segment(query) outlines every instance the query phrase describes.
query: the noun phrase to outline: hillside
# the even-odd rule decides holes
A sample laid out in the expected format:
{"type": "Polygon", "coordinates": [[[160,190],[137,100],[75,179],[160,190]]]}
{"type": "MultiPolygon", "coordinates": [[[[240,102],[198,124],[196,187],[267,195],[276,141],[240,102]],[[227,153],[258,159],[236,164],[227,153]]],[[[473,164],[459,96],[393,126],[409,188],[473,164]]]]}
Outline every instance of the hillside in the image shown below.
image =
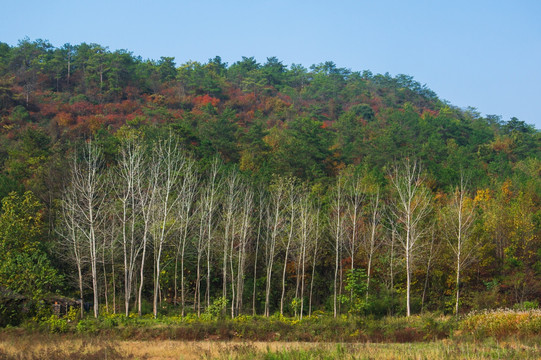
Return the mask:
{"type": "MultiPolygon", "coordinates": [[[[308,68],[296,64],[286,65],[272,56],[263,65],[248,56],[228,65],[218,56],[204,63],[175,64],[174,57],[147,61],[125,50],[112,51],[97,44],[65,45],[56,49],[46,41],[24,39],[14,48],[0,42],[0,198],[4,198],[0,223],[1,260],[39,248],[45,259],[39,264],[50,272],[30,285],[12,275],[30,259],[5,265],[0,271],[0,286],[18,292],[58,292],[78,298],[79,284],[71,278],[78,266],[84,274],[84,295],[97,305],[128,292],[127,306],[117,304],[120,312],[143,301],[167,302],[177,306],[180,277],[186,276],[186,291],[194,308],[220,295],[236,304],[231,314],[251,310],[253,289],[253,311],[265,313],[282,310],[297,314],[293,300],[305,297],[304,280],[315,279],[316,308],[337,312],[337,292],[344,292],[356,263],[374,298],[359,311],[377,314],[410,312],[403,305],[412,280],[413,313],[425,309],[455,312],[456,247],[449,217],[461,178],[468,178],[468,188],[459,188],[474,216],[468,226],[468,261],[457,265],[463,268],[463,310],[531,303],[541,296],[541,132],[516,118],[503,121],[499,116],[482,117],[475,109],[460,109],[440,99],[434,92],[407,75],[390,76],[341,68],[329,61],[308,68]],[[150,169],[163,144],[179,144],[177,155],[191,164],[199,189],[185,215],[194,219],[184,230],[179,225],[181,216],[147,220],[144,200],[127,191],[125,200],[133,195],[133,208],[120,216],[122,186],[121,168],[132,140],[140,142],[142,163],[150,169]],[[61,239],[66,230],[66,204],[77,203],[77,194],[66,198],[73,183],[74,163],[85,164],[90,138],[99,151],[97,170],[109,193],[98,194],[97,208],[110,201],[96,227],[99,260],[95,249],[78,265],[61,239]],[[410,269],[397,242],[405,228],[396,202],[402,164],[421,164],[417,185],[422,183],[431,211],[419,219],[419,249],[415,248],[415,264],[410,269]],[[134,243],[148,235],[150,244],[138,245],[132,269],[127,270],[121,252],[131,220],[134,243]],[[139,268],[146,283],[135,300],[136,289],[126,280],[139,268]],[[187,242],[185,276],[178,262],[181,246],[174,242],[181,233],[187,242]],[[215,190],[212,174],[219,161],[215,206],[205,198],[215,190]],[[303,215],[303,195],[311,204],[304,209],[316,213],[308,226],[303,215]],[[374,249],[365,238],[372,226],[380,241],[374,249]],[[377,223],[370,220],[370,211],[376,212],[373,201],[381,201],[377,223]],[[364,185],[360,201],[354,200],[356,179],[364,185]],[[284,204],[275,204],[279,187],[284,186],[284,204]],[[270,257],[257,244],[276,252],[274,268],[270,257]],[[236,168],[239,172],[238,184],[230,181],[236,168]],[[228,214],[228,200],[238,209],[228,214]],[[250,202],[250,214],[239,211],[250,202]],[[270,217],[274,205],[280,220],[270,217]],[[306,245],[319,235],[319,245],[306,245]],[[254,193],[252,200],[237,194],[254,193]]],[[[178,184],[155,190],[181,197],[187,167],[179,167],[178,184]]],[[[339,311],[354,311],[355,306],[350,298],[339,311]]],[[[172,201],[163,199],[164,209],[172,201]]]]}

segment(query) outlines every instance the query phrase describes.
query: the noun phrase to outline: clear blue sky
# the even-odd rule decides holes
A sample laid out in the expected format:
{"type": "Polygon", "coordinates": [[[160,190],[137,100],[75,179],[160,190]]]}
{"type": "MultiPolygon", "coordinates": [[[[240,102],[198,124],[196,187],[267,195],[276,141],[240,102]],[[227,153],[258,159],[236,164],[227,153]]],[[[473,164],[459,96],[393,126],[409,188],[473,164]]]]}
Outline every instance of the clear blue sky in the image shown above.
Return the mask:
{"type": "Polygon", "coordinates": [[[204,62],[218,54],[230,64],[246,56],[253,56],[263,64],[268,56],[276,56],[286,64],[297,63],[306,66],[330,60],[338,65],[355,71],[370,70],[375,73],[407,74],[434,90],[440,97],[459,107],[476,107],[480,113],[501,115],[505,121],[514,115],[541,130],[541,0],[459,0],[447,1],[439,0],[412,1],[399,0],[290,1],[277,0],[207,1],[128,0],[58,1],[28,0],[24,1],[3,1],[0,16],[0,41],[13,45],[26,36],[33,40],[39,38],[48,40],[55,46],[92,42],[107,46],[112,50],[126,49],[145,58],[157,59],[161,56],[175,56],[177,65],[192,60],[204,62]]]}

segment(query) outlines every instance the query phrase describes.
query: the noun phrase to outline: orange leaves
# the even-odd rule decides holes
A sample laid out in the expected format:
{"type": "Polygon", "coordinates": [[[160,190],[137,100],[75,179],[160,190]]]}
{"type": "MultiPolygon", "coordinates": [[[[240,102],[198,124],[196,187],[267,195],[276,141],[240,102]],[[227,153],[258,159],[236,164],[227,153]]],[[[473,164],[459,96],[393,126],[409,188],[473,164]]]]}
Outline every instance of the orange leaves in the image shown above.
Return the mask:
{"type": "Polygon", "coordinates": [[[55,117],[55,119],[58,125],[65,127],[67,127],[74,124],[75,120],[71,114],[67,112],[61,111],[55,117]]]}
{"type": "Polygon", "coordinates": [[[104,123],[105,122],[105,118],[101,115],[95,115],[86,118],[86,125],[88,128],[92,133],[96,132],[104,123]]]}
{"type": "Polygon", "coordinates": [[[208,104],[210,104],[215,107],[219,104],[220,100],[220,99],[215,98],[206,94],[204,95],[195,97],[194,100],[194,104],[197,109],[200,109],[204,107],[208,104]]]}
{"type": "Polygon", "coordinates": [[[512,139],[508,137],[503,137],[505,138],[498,138],[491,144],[493,151],[498,152],[502,151],[505,153],[509,153],[511,152],[513,140],[512,139]]]}

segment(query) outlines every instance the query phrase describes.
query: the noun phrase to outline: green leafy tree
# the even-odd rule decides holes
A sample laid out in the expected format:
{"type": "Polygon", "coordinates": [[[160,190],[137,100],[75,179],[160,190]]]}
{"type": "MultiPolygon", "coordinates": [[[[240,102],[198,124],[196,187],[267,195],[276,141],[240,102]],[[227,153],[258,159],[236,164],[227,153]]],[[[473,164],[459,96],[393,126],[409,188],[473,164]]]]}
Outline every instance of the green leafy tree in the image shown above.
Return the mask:
{"type": "Polygon", "coordinates": [[[14,191],[2,200],[2,212],[0,216],[0,287],[6,288],[13,292],[35,299],[40,298],[60,285],[61,278],[51,264],[47,257],[43,247],[44,230],[42,217],[43,209],[37,198],[29,191],[20,196],[14,191]]]}
{"type": "Polygon", "coordinates": [[[363,313],[367,306],[366,296],[367,286],[367,276],[365,270],[361,268],[355,269],[348,269],[346,273],[346,282],[345,289],[350,295],[341,295],[341,302],[347,305],[349,313],[358,315],[363,313]]]}

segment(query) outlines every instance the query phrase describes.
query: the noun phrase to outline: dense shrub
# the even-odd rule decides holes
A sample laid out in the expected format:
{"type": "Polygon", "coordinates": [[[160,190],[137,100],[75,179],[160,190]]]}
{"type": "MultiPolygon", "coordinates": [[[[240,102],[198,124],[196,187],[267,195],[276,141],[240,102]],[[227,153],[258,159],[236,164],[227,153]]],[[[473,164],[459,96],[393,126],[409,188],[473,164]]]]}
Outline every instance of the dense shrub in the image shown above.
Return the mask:
{"type": "Polygon", "coordinates": [[[496,310],[471,313],[464,319],[460,323],[460,330],[466,334],[470,334],[476,339],[482,339],[486,337],[493,337],[500,339],[510,337],[520,337],[522,338],[541,335],[541,310],[539,309],[525,311],[505,309],[496,310]]]}

